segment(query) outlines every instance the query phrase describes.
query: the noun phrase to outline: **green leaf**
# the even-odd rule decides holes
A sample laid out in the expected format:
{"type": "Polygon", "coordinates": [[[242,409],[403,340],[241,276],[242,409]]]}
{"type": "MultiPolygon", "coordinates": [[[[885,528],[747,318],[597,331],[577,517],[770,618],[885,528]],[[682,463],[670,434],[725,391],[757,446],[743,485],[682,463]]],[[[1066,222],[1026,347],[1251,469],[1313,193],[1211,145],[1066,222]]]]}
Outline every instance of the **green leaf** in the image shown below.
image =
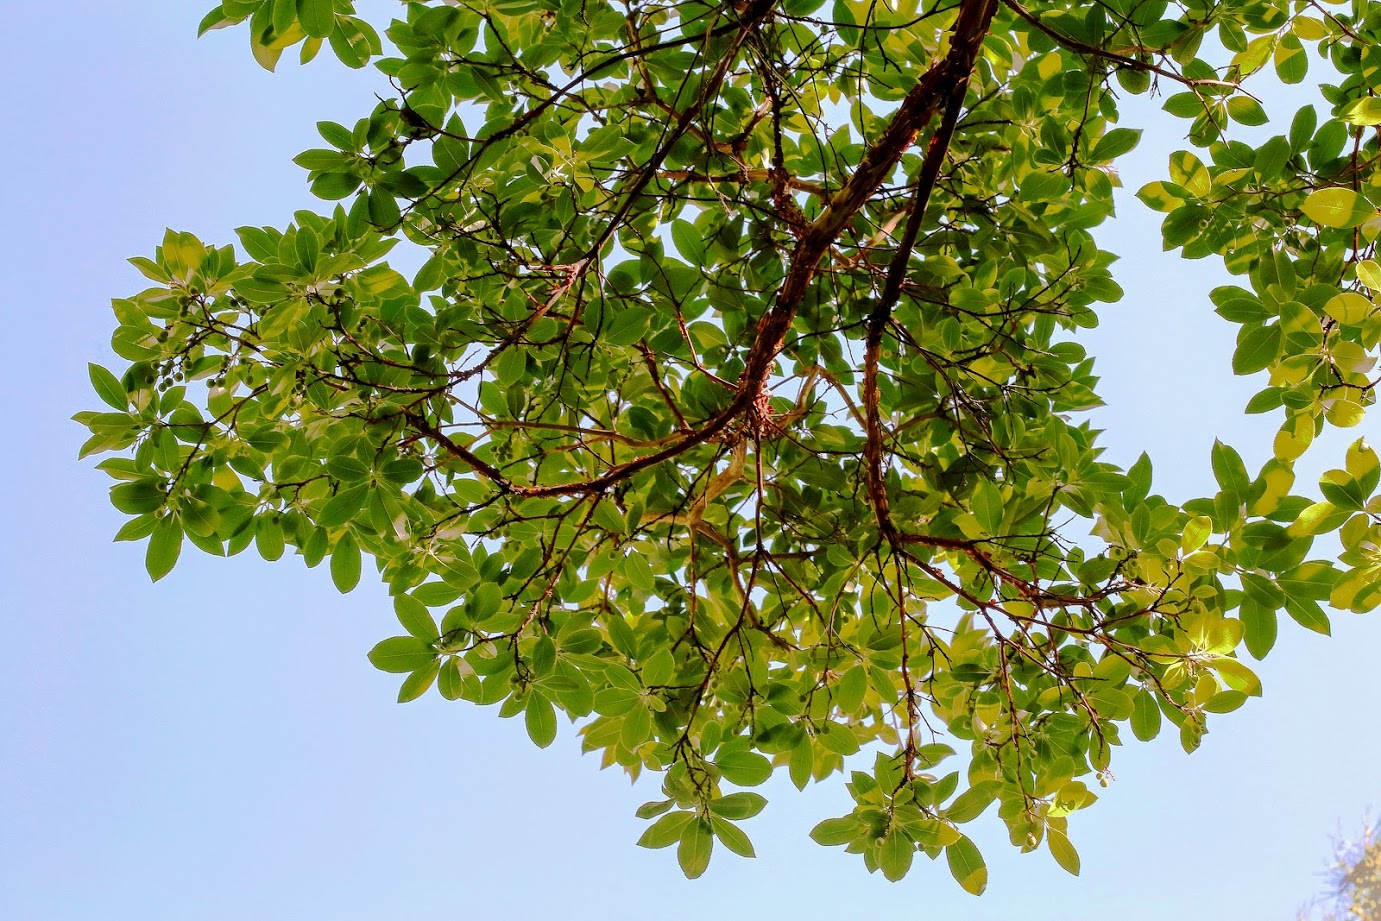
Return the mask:
{"type": "Polygon", "coordinates": [[[877,857],[878,866],[889,881],[896,882],[903,878],[910,869],[916,849],[911,839],[899,829],[893,829],[881,841],[878,846],[877,857]]]}
{"type": "Polygon", "coordinates": [[[397,703],[406,703],[421,697],[432,686],[438,675],[441,664],[438,660],[434,660],[420,668],[411,672],[401,685],[397,699],[397,703]]]}
{"type": "Polygon", "coordinates": [[[1340,113],[1342,120],[1355,125],[1364,126],[1373,126],[1381,123],[1381,98],[1367,96],[1356,100],[1343,107],[1340,113]]]}
{"type": "Polygon", "coordinates": [[[370,223],[382,230],[392,230],[401,220],[401,212],[398,204],[392,192],[382,188],[374,188],[367,194],[367,212],[370,223]]]}
{"type": "Polygon", "coordinates": [[[619,311],[610,324],[606,339],[611,345],[620,346],[631,345],[645,336],[648,330],[650,313],[646,308],[635,306],[626,307],[619,311]]]}
{"type": "Polygon", "coordinates": [[[1347,517],[1348,511],[1339,509],[1330,502],[1325,500],[1308,506],[1301,510],[1287,532],[1291,537],[1305,537],[1333,529],[1347,517]]]}
{"type": "Polygon", "coordinates": [[[343,593],[348,593],[358,584],[361,573],[361,552],[358,544],[352,534],[347,531],[338,540],[332,551],[330,569],[332,579],[337,589],[343,593]]]}
{"type": "Polygon", "coordinates": [[[704,264],[706,257],[705,244],[699,232],[690,222],[678,219],[672,222],[672,238],[677,249],[693,267],[704,264]]]}
{"type": "Polygon", "coordinates": [[[1212,469],[1216,480],[1223,491],[1239,496],[1244,496],[1249,488],[1251,482],[1244,464],[1236,449],[1216,439],[1211,452],[1212,469]]]}
{"type": "Polygon", "coordinates": [[[527,364],[526,357],[522,350],[511,348],[501,353],[492,364],[496,379],[505,386],[514,386],[526,376],[527,364]]]}
{"type": "Polygon", "coordinates": [[[1232,359],[1232,371],[1238,375],[1246,375],[1258,372],[1268,367],[1279,355],[1282,342],[1282,333],[1279,325],[1245,327],[1238,338],[1238,344],[1232,359]]]}
{"type": "Polygon", "coordinates": [[[1326,412],[1326,418],[1332,424],[1340,428],[1347,428],[1360,424],[1365,414],[1365,407],[1350,394],[1345,394],[1330,403],[1326,412]]]}
{"type": "Polygon", "coordinates": [[[282,47],[271,48],[255,40],[251,40],[251,51],[257,63],[264,69],[270,72],[274,71],[277,63],[283,52],[282,47]]]}
{"type": "Polygon", "coordinates": [[[1265,125],[1269,119],[1259,102],[1253,99],[1243,96],[1234,96],[1227,104],[1227,111],[1230,118],[1244,125],[1251,126],[1265,125]]]}
{"type": "Polygon", "coordinates": [[[625,520],[612,501],[602,500],[597,502],[592,515],[592,523],[615,535],[625,534],[625,520]]]}
{"type": "Polygon", "coordinates": [[[741,820],[754,817],[765,807],[767,801],[763,796],[752,792],[735,792],[710,801],[709,807],[711,812],[718,816],[732,820],[741,820]]]}
{"type": "Polygon", "coordinates": [[[684,811],[676,811],[665,815],[646,829],[637,842],[638,846],[653,849],[663,848],[679,842],[683,832],[696,816],[694,812],[684,811]]]}
{"type": "Polygon", "coordinates": [[[290,33],[297,22],[296,4],[295,0],[267,0],[271,11],[271,19],[272,31],[276,34],[275,39],[280,38],[290,33]]]}
{"type": "Polygon", "coordinates": [[[1261,692],[1261,687],[1259,679],[1249,667],[1238,659],[1220,656],[1209,660],[1208,664],[1218,672],[1220,678],[1232,688],[1243,692],[1251,696],[1259,696],[1261,692]]]}
{"type": "Polygon", "coordinates": [[[1328,502],[1337,508],[1352,511],[1361,511],[1366,505],[1368,494],[1356,480],[1344,470],[1333,469],[1325,472],[1319,482],[1320,491],[1328,502]]]}
{"type": "Polygon", "coordinates": [[[1286,84],[1296,84],[1302,82],[1308,74],[1308,58],[1301,42],[1295,35],[1287,33],[1278,40],[1274,53],[1274,64],[1279,79],[1286,84]]]}
{"type": "Polygon", "coordinates": [[[636,750],[651,737],[652,728],[651,715],[642,704],[638,703],[625,714],[620,739],[623,747],[631,751],[636,750]]]}
{"type": "Polygon", "coordinates": [[[1248,697],[1245,693],[1234,690],[1229,690],[1216,694],[1201,706],[1203,710],[1210,713],[1227,713],[1237,710],[1247,701],[1248,697]]]}
{"type": "Polygon", "coordinates": [[[647,658],[642,667],[642,682],[647,687],[666,685],[672,678],[675,671],[675,658],[669,649],[662,649],[647,658]]]}
{"type": "Polygon", "coordinates": [[[132,515],[153,512],[166,506],[167,496],[160,482],[149,479],[142,479],[137,481],[121,483],[112,487],[110,495],[112,504],[119,511],[132,515]]]}
{"type": "Polygon", "coordinates": [[[1248,652],[1257,660],[1263,659],[1269,652],[1275,643],[1278,627],[1277,608],[1256,604],[1243,605],[1241,616],[1244,627],[1244,639],[1248,652]]]}
{"type": "Polygon", "coordinates": [[[255,542],[260,555],[267,561],[275,561],[281,558],[285,550],[285,539],[281,522],[275,517],[268,515],[261,515],[255,519],[255,542]]]}
{"type": "Polygon", "coordinates": [[[1212,519],[1207,516],[1200,515],[1190,520],[1186,525],[1181,537],[1180,546],[1182,552],[1187,554],[1198,550],[1203,547],[1213,530],[1212,519]]]}
{"type": "MultiPolygon", "coordinates": [[[[641,819],[650,820],[665,813],[675,805],[675,801],[670,799],[645,803],[636,810],[636,816],[641,819]]],[[[669,840],[668,844],[679,836],[679,828],[676,836],[669,840]]]]}
{"type": "Polygon", "coordinates": [[[959,840],[945,848],[947,862],[952,876],[966,891],[974,895],[981,895],[986,888],[987,882],[987,869],[979,850],[967,836],[961,836],[959,840]]]}
{"type": "Polygon", "coordinates": [[[1138,691],[1133,698],[1133,705],[1131,717],[1131,726],[1134,736],[1139,740],[1145,742],[1157,737],[1161,728],[1162,714],[1153,693],[1144,688],[1138,691]]]}
{"type": "MultiPolygon", "coordinates": [[[[1343,292],[1330,299],[1326,304],[1324,309],[1328,316],[1346,325],[1354,325],[1360,323],[1373,313],[1373,305],[1369,299],[1355,292],[1343,292]]],[[[1359,277],[1361,272],[1359,267],[1359,277]]]]}
{"type": "Polygon", "coordinates": [[[437,679],[438,690],[445,699],[452,701],[461,699],[464,693],[464,680],[460,672],[457,658],[453,656],[445,659],[439,668],[437,679]]]}
{"type": "Polygon", "coordinates": [[[170,514],[158,519],[153,528],[146,551],[145,564],[147,572],[153,581],[158,581],[170,572],[175,565],[180,554],[183,538],[183,529],[176,516],[170,514]]]}
{"type": "Polygon", "coordinates": [[[750,751],[738,751],[725,754],[715,761],[715,765],[722,773],[726,780],[740,786],[755,786],[765,782],[772,774],[771,762],[763,755],[750,751]]]}
{"type": "Polygon", "coordinates": [[[351,196],[360,188],[362,181],[360,177],[352,173],[340,171],[319,173],[311,182],[311,190],[314,195],[325,200],[332,201],[345,199],[351,196]]]}
{"type": "Polygon", "coordinates": [[[1345,463],[1347,472],[1354,478],[1364,497],[1370,497],[1381,482],[1381,460],[1376,451],[1369,446],[1365,439],[1358,439],[1347,450],[1345,463]]]}
{"type": "Polygon", "coordinates": [[[370,488],[367,484],[347,489],[343,489],[325,503],[317,519],[318,524],[326,528],[335,528],[347,524],[361,513],[369,496],[370,488]]]}
{"type": "Polygon", "coordinates": [[[917,747],[915,755],[916,763],[923,768],[929,768],[956,754],[955,749],[950,745],[943,743],[931,743],[917,747]]]}
{"type": "Polygon", "coordinates": [[[315,38],[327,38],[333,30],[335,23],[334,0],[296,0],[298,21],[306,35],[315,38]]]}
{"type": "Polygon", "coordinates": [[[678,862],[685,876],[689,879],[695,879],[702,875],[708,866],[712,852],[714,840],[710,824],[707,819],[697,818],[685,826],[681,835],[678,850],[678,862]]]}
{"type": "Polygon", "coordinates": [[[1336,228],[1351,228],[1359,225],[1375,214],[1375,209],[1360,195],[1350,189],[1336,187],[1317,190],[1309,194],[1301,207],[1304,214],[1319,225],[1336,228]]]}
{"type": "Polygon", "coordinates": [[[1259,70],[1271,57],[1276,37],[1269,35],[1262,35],[1252,40],[1247,47],[1235,56],[1232,63],[1237,67],[1244,76],[1249,75],[1259,70]]]}
{"type": "MultiPolygon", "coordinates": [[[[414,588],[410,596],[425,607],[438,607],[450,604],[460,598],[464,592],[462,588],[450,581],[428,582],[414,588]]],[[[496,603],[493,607],[481,607],[479,595],[484,594],[482,586],[472,597],[474,607],[472,613],[476,619],[482,619],[498,607],[496,603]]]]}
{"type": "Polygon", "coordinates": [[[715,837],[733,853],[746,858],[755,858],[756,854],[750,839],[739,827],[720,817],[714,816],[710,820],[715,837]]]}
{"type": "Polygon", "coordinates": [[[810,837],[818,844],[824,846],[837,846],[851,843],[863,836],[866,830],[862,823],[853,815],[823,820],[814,827],[810,833],[810,837]]]}
{"type": "Polygon", "coordinates": [[[401,594],[394,597],[394,609],[400,623],[408,633],[428,643],[436,641],[441,634],[427,606],[410,595],[401,594]]]}
{"type": "Polygon", "coordinates": [[[655,579],[653,571],[646,558],[637,552],[634,552],[624,558],[623,570],[630,583],[636,588],[644,592],[652,592],[655,588],[655,579]]]}
{"type": "Polygon", "coordinates": [[[557,733],[557,723],[555,711],[551,702],[539,693],[533,692],[528,701],[525,711],[525,724],[528,735],[538,747],[545,748],[553,742],[557,733]]]}
{"type": "Polygon", "coordinates": [[[847,726],[837,722],[823,724],[814,737],[817,744],[822,748],[840,755],[847,756],[855,753],[861,748],[856,734],[847,726]]]}
{"type": "Polygon", "coordinates": [[[984,532],[989,535],[1001,535],[1004,507],[1000,491],[993,483],[983,481],[975,488],[972,501],[975,516],[984,532]]]}
{"type": "Polygon", "coordinates": [[[1090,155],[1090,161],[1094,163],[1103,163],[1111,161],[1135,148],[1142,133],[1142,129],[1114,128],[1106,133],[1103,137],[1096,142],[1090,155]]]}
{"type": "Polygon", "coordinates": [[[1207,167],[1193,153],[1186,151],[1178,151],[1170,156],[1170,174],[1173,182],[1195,197],[1204,198],[1211,194],[1212,180],[1207,167]]]}
{"type": "Polygon", "coordinates": [[[221,6],[217,6],[205,15],[198,25],[197,36],[201,37],[208,31],[225,28],[233,24],[221,6]]]}
{"type": "Polygon", "coordinates": [[[1064,832],[1054,828],[1048,828],[1046,835],[1047,844],[1052,855],[1061,868],[1074,876],[1078,876],[1080,871],[1080,859],[1078,853],[1064,832]]]}
{"type": "Polygon", "coordinates": [[[942,813],[942,817],[953,823],[960,824],[976,819],[989,807],[996,797],[999,785],[992,781],[983,781],[972,786],[954,800],[942,813]]]}
{"type": "Polygon", "coordinates": [[[1137,192],[1137,198],[1153,210],[1165,213],[1172,212],[1183,204],[1188,196],[1188,190],[1172,183],[1157,181],[1145,185],[1137,192]]]}
{"type": "Polygon", "coordinates": [[[1331,626],[1327,615],[1316,601],[1306,598],[1297,598],[1287,597],[1285,606],[1288,614],[1298,623],[1305,628],[1326,636],[1331,635],[1331,626]]]}
{"type": "Polygon", "coordinates": [[[368,654],[369,661],[377,668],[387,673],[409,673],[421,668],[438,656],[429,644],[412,636],[399,636],[386,639],[377,644],[368,654]]]}
{"type": "Polygon", "coordinates": [[[117,410],[123,412],[129,410],[129,403],[124,388],[112,372],[95,363],[88,363],[88,369],[90,380],[99,397],[108,405],[117,410]]]}

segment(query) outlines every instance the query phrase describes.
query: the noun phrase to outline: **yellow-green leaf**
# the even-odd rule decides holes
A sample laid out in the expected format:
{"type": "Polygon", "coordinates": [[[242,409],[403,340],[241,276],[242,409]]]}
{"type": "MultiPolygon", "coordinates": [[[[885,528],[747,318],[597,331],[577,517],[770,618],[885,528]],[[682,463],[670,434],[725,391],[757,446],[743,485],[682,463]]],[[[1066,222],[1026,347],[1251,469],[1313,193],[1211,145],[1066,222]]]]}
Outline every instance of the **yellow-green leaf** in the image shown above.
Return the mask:
{"type": "Polygon", "coordinates": [[[404,703],[414,700],[423,695],[432,685],[438,675],[441,663],[436,659],[411,672],[403,682],[398,693],[397,702],[404,703]]]}
{"type": "Polygon", "coordinates": [[[690,879],[695,879],[703,874],[709,863],[713,847],[714,838],[708,821],[702,818],[697,818],[686,826],[681,835],[678,847],[678,861],[685,876],[690,879]]]}
{"type": "Polygon", "coordinates": [[[1341,228],[1351,228],[1361,224],[1375,213],[1375,209],[1359,194],[1349,189],[1336,187],[1317,190],[1307,197],[1301,208],[1305,215],[1316,223],[1326,227],[1341,228]]]}
{"type": "Polygon", "coordinates": [[[358,584],[361,573],[362,558],[358,543],[350,532],[346,531],[339,539],[332,551],[330,569],[333,581],[338,590],[343,593],[348,593],[358,584]]]}
{"type": "Polygon", "coordinates": [[[1373,304],[1369,299],[1355,292],[1343,292],[1331,298],[1325,305],[1325,312],[1332,318],[1345,325],[1352,325],[1362,322],[1373,311],[1373,304]]]}
{"type": "Polygon", "coordinates": [[[1161,728],[1162,714],[1154,694],[1150,691],[1144,688],[1139,690],[1133,698],[1131,718],[1131,726],[1134,736],[1140,741],[1149,741],[1157,736],[1161,728]]]}
{"type": "Polygon", "coordinates": [[[817,824],[810,833],[810,837],[818,844],[825,846],[835,846],[848,844],[858,839],[865,831],[863,824],[854,815],[825,819],[817,824]]]}
{"type": "Polygon", "coordinates": [[[716,816],[711,819],[714,835],[732,852],[746,858],[755,858],[756,854],[750,839],[742,829],[725,819],[716,816]]]}
{"type": "Polygon", "coordinates": [[[129,409],[129,401],[123,386],[113,373],[97,363],[88,363],[89,378],[98,395],[106,404],[119,411],[123,412],[129,409]]]}
{"type": "Polygon", "coordinates": [[[1281,36],[1274,51],[1274,61],[1276,72],[1282,83],[1295,84],[1302,82],[1308,74],[1308,59],[1301,41],[1296,35],[1287,33],[1281,36]]]}
{"type": "Polygon", "coordinates": [[[334,0],[296,0],[297,14],[298,21],[306,35],[318,39],[324,39],[330,35],[335,23],[334,0]]]}
{"type": "Polygon", "coordinates": [[[1051,853],[1057,863],[1071,875],[1078,876],[1080,871],[1080,858],[1076,850],[1064,832],[1052,827],[1047,830],[1046,840],[1051,853]]]}
{"type": "Polygon", "coordinates": [[[967,836],[961,836],[958,840],[945,848],[947,862],[953,878],[968,892],[974,895],[981,895],[986,888],[988,873],[981,854],[976,846],[967,836]]]}
{"type": "Polygon", "coordinates": [[[156,582],[172,570],[180,554],[184,533],[181,524],[175,515],[169,514],[157,520],[153,528],[146,551],[145,563],[146,569],[152,580],[156,582]]]}
{"type": "Polygon", "coordinates": [[[426,605],[409,595],[401,594],[394,597],[395,613],[400,623],[408,633],[430,644],[440,636],[440,632],[426,605]]]}
{"type": "Polygon", "coordinates": [[[910,869],[916,849],[913,841],[900,829],[894,828],[878,843],[877,862],[885,877],[890,881],[896,882],[903,878],[910,869]]]}
{"type": "Polygon", "coordinates": [[[1212,532],[1212,520],[1208,516],[1200,515],[1190,520],[1186,525],[1181,538],[1180,546],[1183,553],[1192,553],[1203,547],[1212,532]]]}
{"type": "Polygon", "coordinates": [[[1197,156],[1187,151],[1177,151],[1170,156],[1169,168],[1172,181],[1196,197],[1203,198],[1211,193],[1212,180],[1207,168],[1197,156]]]}
{"type": "Polygon", "coordinates": [[[963,792],[942,812],[942,816],[949,821],[961,824],[977,818],[987,809],[996,797],[998,786],[995,781],[981,781],[963,792]]]}
{"type": "Polygon", "coordinates": [[[529,737],[539,747],[544,748],[550,745],[557,735],[557,722],[554,707],[546,697],[534,691],[529,698],[525,711],[525,724],[529,737]]]}
{"type": "Polygon", "coordinates": [[[680,841],[682,833],[690,822],[696,818],[694,812],[684,811],[676,811],[664,815],[645,830],[637,842],[638,846],[653,849],[665,848],[680,841]]]}
{"type": "Polygon", "coordinates": [[[767,802],[765,798],[759,794],[751,792],[736,792],[711,800],[709,807],[710,811],[716,815],[731,820],[740,820],[750,818],[758,814],[763,809],[767,802]]]}
{"type": "Polygon", "coordinates": [[[728,781],[740,786],[755,786],[764,782],[771,776],[772,766],[766,757],[755,752],[740,751],[726,754],[717,759],[715,763],[728,781]]]}
{"type": "Polygon", "coordinates": [[[420,668],[437,656],[430,645],[412,636],[398,636],[386,639],[377,644],[368,654],[369,661],[382,671],[392,673],[408,673],[420,668]]]}

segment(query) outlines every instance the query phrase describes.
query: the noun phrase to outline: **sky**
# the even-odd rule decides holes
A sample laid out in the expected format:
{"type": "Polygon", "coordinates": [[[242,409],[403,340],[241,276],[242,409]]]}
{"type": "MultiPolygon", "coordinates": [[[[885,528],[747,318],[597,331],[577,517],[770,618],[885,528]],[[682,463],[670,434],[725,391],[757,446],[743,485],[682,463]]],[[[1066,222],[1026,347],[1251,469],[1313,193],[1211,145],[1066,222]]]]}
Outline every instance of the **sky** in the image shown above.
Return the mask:
{"type": "MultiPolygon", "coordinates": [[[[85,432],[68,418],[99,403],[87,384],[86,362],[119,363],[109,351],[110,300],[145,286],[126,258],[151,252],[167,225],[224,244],[240,224],[284,224],[296,208],[320,208],[290,157],[316,143],[316,119],[352,120],[370,109],[380,79],[323,60],[270,75],[254,65],[240,30],[194,37],[206,0],[3,4],[4,162],[0,359],[0,425],[9,446],[0,456],[0,652],[0,918],[16,921],[383,919],[503,913],[508,917],[656,921],[754,917],[1068,921],[1112,917],[1122,921],[1288,919],[1319,890],[1332,834],[1357,830],[1368,807],[1381,805],[1381,738],[1375,672],[1381,617],[1336,613],[1331,640],[1284,622],[1275,652],[1259,667],[1266,694],[1214,723],[1199,752],[1186,756],[1173,734],[1117,752],[1102,801],[1070,822],[1084,865],[1076,880],[1044,853],[1018,855],[992,815],[973,824],[992,879],[983,898],[963,894],[941,863],[922,861],[898,884],[867,874],[859,859],[806,838],[816,821],[848,810],[838,778],[799,794],[783,779],[768,784],[769,809],[746,825],[760,856],[753,862],[718,851],[704,878],[686,882],[671,851],[640,850],[634,808],[658,793],[584,758],[569,724],[546,751],[531,746],[521,722],[432,694],[406,706],[393,703],[398,679],[372,669],[364,653],[396,628],[383,586],[369,578],[342,597],[323,567],[186,553],[174,572],[155,586],[143,572],[143,545],[110,542],[124,518],[107,504],[107,476],[75,458],[85,432]]],[[[1146,449],[1155,462],[1158,491],[1179,501],[1213,491],[1208,448],[1220,436],[1258,465],[1269,453],[1270,419],[1240,414],[1259,382],[1232,377],[1228,364],[1235,328],[1213,315],[1206,291],[1228,280],[1219,266],[1162,253],[1157,220],[1130,193],[1162,174],[1184,128],[1142,106],[1150,131],[1124,164],[1120,218],[1101,234],[1127,295],[1084,340],[1098,359],[1109,458],[1127,465],[1146,449]]],[[[1343,445],[1358,434],[1381,440],[1375,413],[1360,429],[1325,439],[1303,462],[1301,485],[1340,461],[1343,445]]],[[[1282,132],[1299,102],[1266,97],[1282,132]]],[[[386,18],[396,3],[368,0],[361,7],[386,18]]]]}

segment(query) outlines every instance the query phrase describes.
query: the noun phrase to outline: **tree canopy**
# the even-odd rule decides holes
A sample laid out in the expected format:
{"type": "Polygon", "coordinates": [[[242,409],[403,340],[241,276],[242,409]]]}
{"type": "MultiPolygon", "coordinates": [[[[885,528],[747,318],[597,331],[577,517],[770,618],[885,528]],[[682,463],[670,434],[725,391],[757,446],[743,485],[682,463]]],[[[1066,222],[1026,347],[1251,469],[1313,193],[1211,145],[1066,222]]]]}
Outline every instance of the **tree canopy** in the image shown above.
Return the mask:
{"type": "Polygon", "coordinates": [[[1327,872],[1328,890],[1317,904],[1297,915],[1298,921],[1309,921],[1314,918],[1324,921],[1376,921],[1381,918],[1381,828],[1375,821],[1366,820],[1359,834],[1349,837],[1338,836],[1334,841],[1334,850],[1327,872]]]}
{"type": "Polygon", "coordinates": [[[1068,819],[1095,802],[1117,745],[1171,728],[1192,752],[1213,716],[1236,709],[1261,688],[1246,660],[1269,653],[1281,619],[1327,634],[1328,606],[1365,612],[1378,605],[1378,454],[1359,439],[1316,486],[1295,484],[1294,465],[1325,426],[1355,427],[1374,398],[1373,366],[1381,339],[1378,144],[1381,5],[1279,0],[1048,2],[1044,0],[406,0],[383,36],[345,0],[222,0],[202,28],[240,27],[267,69],[289,50],[379,68],[394,89],[353,125],[319,122],[322,145],[295,158],[325,206],[217,245],[172,230],[138,266],[153,287],[114,301],[119,372],[90,367],[104,411],[79,413],[126,523],[117,538],[146,541],[150,576],[169,573],[185,541],[211,554],[300,555],[349,592],[369,558],[390,589],[400,629],[368,654],[376,667],[401,675],[400,701],[431,692],[521,715],[535,744],[551,745],[565,714],[584,748],[633,775],[661,773],[664,798],[643,806],[645,847],[673,847],[687,876],[703,873],[715,846],[752,856],[743,823],[766,805],[753,788],[781,769],[798,788],[844,773],[855,807],[812,832],[896,880],[924,853],[976,894],[987,884],[983,857],[961,827],[993,808],[1023,851],[1046,847],[1065,870],[1080,870],[1068,819]],[[1164,216],[1164,243],[1188,258],[1218,257],[1239,282],[1211,293],[1218,315],[1241,327],[1230,367],[1263,385],[1245,410],[1280,420],[1269,461],[1255,471],[1226,443],[1211,450],[1217,493],[1178,504],[1155,493],[1147,455],[1125,470],[1100,459],[1099,433],[1081,413],[1100,404],[1092,362],[1077,334],[1123,295],[1091,230],[1112,214],[1118,163],[1141,133],[1118,123],[1120,99],[1150,93],[1184,123],[1188,144],[1137,197],[1164,216]],[[1253,145],[1240,129],[1266,124],[1257,74],[1300,84],[1313,66],[1328,81],[1281,133],[1253,145]],[[385,260],[399,240],[425,251],[421,269],[403,275],[385,260]],[[1310,557],[1316,537],[1337,533],[1342,551],[1310,557]]]}

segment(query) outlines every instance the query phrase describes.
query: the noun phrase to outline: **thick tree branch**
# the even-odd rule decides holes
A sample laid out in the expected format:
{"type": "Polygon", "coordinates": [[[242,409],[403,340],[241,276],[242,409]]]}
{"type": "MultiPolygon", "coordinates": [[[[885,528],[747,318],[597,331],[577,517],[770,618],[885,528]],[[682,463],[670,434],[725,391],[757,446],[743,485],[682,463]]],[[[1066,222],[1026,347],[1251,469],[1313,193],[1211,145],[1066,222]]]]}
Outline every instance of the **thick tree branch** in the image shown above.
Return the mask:
{"type": "MultiPolygon", "coordinates": [[[[527,497],[577,495],[599,491],[715,438],[755,404],[825,252],[891,173],[916,136],[971,73],[996,9],[996,0],[963,0],[952,32],[948,54],[928,70],[907,95],[884,130],[865,153],[856,171],[798,240],[787,275],[780,286],[775,303],[760,320],[732,401],[691,433],[660,450],[612,467],[600,476],[573,483],[522,487],[475,465],[472,456],[456,455],[506,492],[527,497]]],[[[763,18],[771,8],[767,0],[760,0],[744,12],[744,24],[763,18]]],[[[629,191],[624,208],[655,174],[661,160],[656,158],[644,170],[641,183],[629,191]]],[[[707,85],[717,85],[727,71],[730,55],[725,55],[707,85]]],[[[688,117],[677,125],[682,132],[689,123],[688,117]]]]}
{"type": "Polygon", "coordinates": [[[952,33],[949,51],[943,60],[932,66],[909,92],[876,142],[867,150],[854,173],[798,241],[788,273],[780,288],[774,305],[761,320],[740,381],[740,393],[735,403],[750,401],[768,375],[824,253],[892,171],[917,134],[949,96],[954,85],[970,74],[996,8],[996,0],[964,0],[952,33]]]}
{"type": "Polygon", "coordinates": [[[874,509],[880,534],[889,544],[895,544],[899,535],[891,517],[883,470],[883,428],[880,416],[878,380],[882,336],[900,296],[916,240],[961,114],[971,71],[958,76],[950,87],[942,119],[928,146],[926,155],[919,170],[907,220],[896,252],[891,260],[881,296],[867,323],[862,399],[866,416],[864,461],[868,493],[874,509]]]}

